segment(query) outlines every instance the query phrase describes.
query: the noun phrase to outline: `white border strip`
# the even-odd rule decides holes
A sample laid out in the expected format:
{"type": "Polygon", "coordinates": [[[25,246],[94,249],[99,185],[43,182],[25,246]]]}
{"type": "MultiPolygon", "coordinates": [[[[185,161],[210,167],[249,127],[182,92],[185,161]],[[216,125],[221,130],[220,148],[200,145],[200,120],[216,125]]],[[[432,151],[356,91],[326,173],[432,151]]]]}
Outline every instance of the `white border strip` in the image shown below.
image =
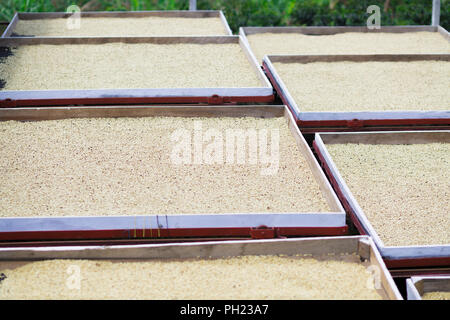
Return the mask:
{"type": "Polygon", "coordinates": [[[299,119],[300,114],[300,110],[298,106],[291,95],[285,84],[277,72],[268,55],[263,56],[263,62],[265,63],[275,82],[280,89],[282,93],[283,94],[279,94],[279,95],[284,97],[289,105],[289,108],[294,113],[296,118],[299,119]]]}
{"type": "Polygon", "coordinates": [[[407,300],[422,300],[422,298],[420,294],[415,285],[415,283],[421,280],[416,277],[411,277],[413,278],[406,279],[406,286],[407,296],[407,300]]]}
{"type": "Polygon", "coordinates": [[[234,34],[233,33],[232,31],[222,10],[219,11],[219,16],[222,21],[222,22],[224,25],[226,31],[230,36],[234,34]]]}
{"type": "Polygon", "coordinates": [[[378,111],[344,112],[299,112],[298,119],[304,121],[318,121],[322,120],[326,121],[343,120],[350,121],[354,119],[363,120],[385,120],[412,119],[410,120],[419,119],[450,119],[450,111],[415,111],[378,111]]]}
{"type": "Polygon", "coordinates": [[[379,249],[385,246],[375,231],[370,222],[364,214],[351,192],[333,161],[331,156],[325,146],[320,134],[316,132],[315,137],[315,141],[316,145],[319,150],[337,183],[348,203],[357,216],[367,234],[369,234],[379,249]]]}
{"type": "Polygon", "coordinates": [[[13,30],[15,27],[17,23],[19,18],[18,17],[18,13],[16,12],[9,24],[7,28],[5,30],[1,37],[1,38],[5,38],[10,36],[12,34],[13,30]]]}
{"type": "Polygon", "coordinates": [[[82,231],[89,230],[152,229],[203,228],[254,228],[262,226],[273,227],[345,227],[345,213],[328,213],[260,213],[210,214],[185,214],[163,215],[114,216],[60,217],[34,217],[14,218],[12,217],[0,218],[0,232],[55,231],[73,231],[78,230],[82,231]]]}
{"type": "Polygon", "coordinates": [[[271,87],[250,87],[248,88],[172,88],[128,89],[110,89],[70,90],[36,90],[22,91],[18,90],[10,91],[0,91],[0,100],[12,99],[13,100],[36,99],[84,99],[107,98],[153,98],[176,97],[210,97],[214,95],[225,97],[270,96],[273,92],[271,87]]]}
{"type": "Polygon", "coordinates": [[[243,37],[239,35],[239,43],[251,65],[257,73],[261,81],[264,83],[265,87],[269,87],[271,92],[272,95],[274,90],[271,83],[264,73],[262,69],[257,61],[255,56],[252,51],[247,41],[243,37]]]}

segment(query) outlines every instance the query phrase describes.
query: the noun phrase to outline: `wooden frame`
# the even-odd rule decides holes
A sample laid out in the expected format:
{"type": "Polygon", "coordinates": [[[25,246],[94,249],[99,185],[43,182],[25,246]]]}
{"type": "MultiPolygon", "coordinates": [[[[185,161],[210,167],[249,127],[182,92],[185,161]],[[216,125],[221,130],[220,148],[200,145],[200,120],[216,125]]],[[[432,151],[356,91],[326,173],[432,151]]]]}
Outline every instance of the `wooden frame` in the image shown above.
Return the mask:
{"type": "MultiPolygon", "coordinates": [[[[277,33],[281,34],[286,33],[295,33],[318,36],[323,35],[332,35],[342,33],[354,32],[363,33],[399,33],[422,32],[437,32],[450,42],[450,35],[448,31],[441,26],[428,26],[413,25],[409,26],[381,26],[380,29],[369,29],[364,26],[338,26],[334,27],[322,26],[296,27],[239,27],[239,35],[243,37],[244,41],[251,47],[249,42],[247,36],[254,34],[267,33],[277,33]]],[[[258,63],[262,63],[262,61],[258,61],[258,63]]],[[[272,55],[270,52],[268,55],[272,55]]]]}
{"type": "Polygon", "coordinates": [[[439,32],[445,37],[450,40],[448,31],[441,26],[419,25],[408,25],[406,26],[381,26],[380,29],[369,29],[365,26],[314,26],[298,27],[294,26],[286,27],[240,27],[240,35],[248,36],[249,35],[261,33],[298,33],[308,35],[330,35],[350,32],[373,33],[397,33],[420,32],[439,32]]]}
{"type": "Polygon", "coordinates": [[[102,117],[152,117],[157,116],[218,117],[261,117],[265,118],[280,117],[285,118],[301,152],[308,163],[325,199],[332,211],[327,213],[249,213],[219,214],[122,216],[106,217],[92,217],[0,218],[0,240],[6,241],[10,240],[113,239],[158,238],[237,236],[270,237],[293,235],[344,235],[347,231],[344,210],[327,179],[296,125],[291,113],[285,106],[173,106],[137,106],[111,107],[102,106],[98,107],[65,107],[0,109],[0,121],[12,120],[33,121],[56,119],[102,117]]]}
{"type": "Polygon", "coordinates": [[[346,210],[360,233],[370,235],[379,249],[388,266],[393,268],[408,267],[445,266],[450,265],[450,245],[397,246],[386,246],[380,238],[344,180],[326,147],[328,144],[349,143],[382,144],[402,144],[419,143],[446,142],[450,142],[450,131],[406,131],[402,132],[381,132],[359,133],[316,133],[313,147],[317,154],[324,169],[327,173],[336,192],[346,210]]]}
{"type": "Polygon", "coordinates": [[[405,128],[420,129],[424,126],[442,126],[446,128],[450,127],[450,111],[377,111],[343,112],[328,111],[322,112],[303,112],[290,93],[282,78],[277,72],[273,62],[292,63],[332,62],[345,61],[360,62],[373,61],[388,62],[403,61],[450,61],[450,54],[437,54],[395,55],[387,54],[385,55],[273,55],[264,57],[263,66],[268,76],[282,100],[292,111],[296,118],[298,124],[303,132],[338,131],[359,131],[363,129],[368,130],[381,129],[386,126],[390,130],[393,126],[399,128],[405,128]]]}
{"type": "MultiPolygon", "coordinates": [[[[224,35],[232,35],[232,32],[222,11],[208,10],[189,11],[173,10],[169,10],[167,11],[108,11],[80,12],[80,17],[99,18],[133,18],[144,17],[191,18],[208,18],[219,17],[224,27],[224,35]]],[[[16,37],[14,34],[14,30],[19,20],[39,20],[61,18],[69,18],[73,13],[57,12],[34,13],[28,12],[18,12],[13,17],[9,25],[1,37],[16,37]]]]}
{"type": "Polygon", "coordinates": [[[137,89],[103,89],[81,90],[36,90],[26,91],[22,90],[8,91],[0,91],[0,107],[67,105],[73,105],[88,104],[92,105],[105,104],[164,103],[201,103],[218,104],[243,102],[252,103],[273,102],[273,88],[256,62],[248,47],[239,36],[225,36],[219,37],[211,36],[209,37],[134,37],[130,38],[116,37],[52,38],[0,38],[0,47],[47,44],[61,45],[68,44],[74,45],[81,44],[102,44],[119,42],[136,44],[140,43],[169,44],[193,43],[198,44],[239,44],[248,61],[260,81],[259,87],[211,88],[159,88],[137,89]]]}
{"type": "Polygon", "coordinates": [[[378,251],[372,240],[366,236],[347,236],[345,237],[326,237],[299,239],[267,240],[239,241],[166,244],[154,245],[116,246],[99,246],[66,248],[58,247],[32,248],[0,248],[0,268],[4,265],[12,266],[28,261],[47,259],[137,259],[144,261],[148,259],[168,259],[175,258],[179,259],[198,258],[217,258],[250,255],[287,255],[306,254],[314,256],[321,256],[329,254],[338,256],[342,254],[357,254],[361,260],[366,260],[378,271],[375,275],[380,277],[379,282],[384,296],[389,299],[403,300],[378,251]]]}

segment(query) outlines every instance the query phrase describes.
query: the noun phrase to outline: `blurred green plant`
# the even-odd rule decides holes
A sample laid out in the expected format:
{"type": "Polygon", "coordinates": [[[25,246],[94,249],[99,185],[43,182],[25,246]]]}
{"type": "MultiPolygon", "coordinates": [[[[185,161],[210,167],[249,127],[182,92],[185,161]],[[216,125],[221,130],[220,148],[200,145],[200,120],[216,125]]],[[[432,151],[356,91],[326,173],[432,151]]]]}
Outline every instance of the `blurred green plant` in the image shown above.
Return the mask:
{"type": "MultiPolygon", "coordinates": [[[[1,0],[0,5],[0,20],[4,20],[8,21],[11,19],[15,12],[32,12],[55,11],[65,11],[67,7],[74,3],[70,0],[62,0],[58,1],[54,0],[1,0]]],[[[85,1],[78,1],[81,3],[89,1],[87,0],[85,1]]]]}
{"type": "MultiPolygon", "coordinates": [[[[329,25],[333,26],[352,25],[365,25],[369,14],[366,13],[366,9],[371,5],[376,5],[380,7],[381,11],[381,25],[427,25],[431,23],[431,17],[432,1],[423,0],[419,1],[385,0],[346,0],[334,1],[328,5],[317,6],[317,1],[311,0],[306,1],[298,2],[292,13],[290,23],[298,25],[329,25]]],[[[444,17],[446,13],[444,10],[448,3],[444,3],[442,10],[444,17]]]]}
{"type": "MultiPolygon", "coordinates": [[[[288,0],[198,0],[198,9],[218,9],[223,10],[233,31],[237,30],[239,26],[273,26],[277,25],[284,26],[294,25],[303,26],[336,26],[365,25],[369,16],[366,11],[370,5],[378,5],[381,10],[381,25],[431,25],[432,0],[304,0],[300,1],[288,0]]],[[[448,30],[450,21],[450,0],[441,0],[441,25],[448,30]]]]}
{"type": "MultiPolygon", "coordinates": [[[[366,12],[368,5],[378,5],[381,10],[381,25],[429,25],[431,21],[432,0],[304,0],[300,1],[292,0],[197,0],[197,6],[198,10],[223,10],[229,24],[233,31],[237,32],[239,26],[269,26],[310,25],[314,26],[327,25],[331,26],[354,25],[364,25],[369,15],[366,12]]],[[[189,6],[189,0],[52,0],[0,0],[0,20],[9,21],[16,12],[65,11],[69,5],[76,4],[84,11],[90,11],[103,10],[107,11],[140,10],[187,10],[189,6]]],[[[450,0],[441,0],[441,25],[447,30],[450,26],[450,0]]]]}
{"type": "Polygon", "coordinates": [[[269,26],[288,25],[290,16],[296,2],[295,0],[215,0],[198,0],[198,9],[210,9],[223,10],[229,24],[233,31],[236,32],[240,26],[269,26]]]}

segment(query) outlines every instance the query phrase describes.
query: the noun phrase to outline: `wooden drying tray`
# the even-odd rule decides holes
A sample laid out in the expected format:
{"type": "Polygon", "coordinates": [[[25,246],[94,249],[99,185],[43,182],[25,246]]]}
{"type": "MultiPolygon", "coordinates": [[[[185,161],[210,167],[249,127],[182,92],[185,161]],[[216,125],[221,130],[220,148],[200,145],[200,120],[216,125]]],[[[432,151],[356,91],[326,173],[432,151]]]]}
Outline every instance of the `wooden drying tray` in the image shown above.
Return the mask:
{"type": "Polygon", "coordinates": [[[403,300],[378,251],[372,240],[366,236],[346,236],[344,237],[324,237],[305,239],[261,240],[193,243],[184,243],[153,245],[120,246],[56,247],[34,248],[0,248],[0,269],[7,266],[9,268],[36,260],[51,259],[101,259],[114,260],[123,259],[144,260],[165,259],[214,258],[232,257],[250,255],[289,255],[306,254],[312,257],[322,257],[328,255],[355,254],[360,257],[360,261],[368,261],[375,271],[374,276],[379,276],[381,293],[386,299],[403,300]]]}
{"type": "Polygon", "coordinates": [[[368,235],[372,237],[386,263],[389,268],[406,268],[450,266],[450,245],[397,246],[386,246],[380,238],[350,190],[340,173],[326,147],[329,144],[361,143],[370,144],[398,144],[421,143],[438,143],[450,141],[450,131],[407,131],[403,132],[381,132],[359,133],[316,133],[313,148],[318,156],[319,161],[327,174],[332,185],[343,205],[360,234],[368,235]]]}
{"type": "MultiPolygon", "coordinates": [[[[219,18],[224,26],[224,31],[223,35],[232,35],[232,32],[224,15],[221,10],[209,10],[187,11],[169,10],[167,11],[124,11],[120,12],[108,11],[80,12],[80,18],[120,18],[124,19],[129,18],[157,17],[166,18],[219,18]]],[[[19,20],[45,20],[61,18],[67,18],[73,15],[72,13],[58,12],[43,12],[39,13],[23,12],[17,12],[14,16],[1,37],[16,37],[21,35],[15,35],[14,30],[19,20]]]]}
{"type": "MultiPolygon", "coordinates": [[[[239,27],[239,35],[242,36],[244,41],[251,47],[247,37],[254,34],[272,33],[279,34],[299,34],[316,36],[325,35],[332,35],[344,33],[400,33],[423,32],[437,32],[450,42],[450,35],[448,31],[441,26],[417,25],[411,25],[409,26],[381,26],[380,29],[369,29],[364,26],[335,26],[337,27],[321,26],[297,27],[296,26],[280,27],[239,27]]],[[[272,55],[269,51],[267,55],[272,55]]],[[[258,61],[258,63],[262,63],[262,61],[258,61]]]]}
{"type": "Polygon", "coordinates": [[[257,103],[272,102],[274,97],[272,87],[254,58],[245,42],[238,36],[210,36],[208,37],[134,37],[130,38],[116,37],[52,38],[0,38],[0,48],[4,48],[31,45],[51,44],[56,45],[71,45],[92,44],[99,45],[119,42],[137,44],[142,43],[163,44],[235,44],[239,45],[259,80],[260,85],[256,87],[214,88],[158,88],[136,89],[102,89],[80,90],[27,90],[0,91],[0,108],[26,106],[100,105],[115,104],[141,104],[148,103],[159,104],[182,103],[196,104],[200,103],[213,104],[236,103],[257,103]]]}
{"type": "Polygon", "coordinates": [[[263,67],[267,75],[284,104],[288,106],[293,113],[302,132],[306,133],[323,132],[360,131],[388,131],[413,129],[426,130],[446,129],[450,128],[450,111],[372,111],[350,112],[304,112],[292,96],[273,64],[277,62],[288,63],[303,63],[326,62],[332,63],[341,61],[362,62],[376,61],[385,62],[410,61],[450,61],[450,54],[417,54],[411,55],[384,54],[380,55],[269,55],[264,56],[263,67]]]}
{"type": "Polygon", "coordinates": [[[0,241],[57,240],[103,240],[122,239],[135,240],[139,239],[166,238],[178,239],[182,238],[227,237],[267,238],[291,236],[343,235],[347,233],[347,229],[345,212],[333,190],[294,121],[292,115],[285,106],[198,106],[194,107],[184,106],[126,106],[122,107],[99,106],[91,107],[14,108],[0,109],[0,121],[12,120],[33,121],[75,118],[126,117],[149,117],[166,116],[189,117],[249,117],[266,118],[281,117],[285,118],[301,152],[308,163],[324,197],[332,211],[325,213],[268,213],[200,214],[190,215],[184,214],[162,215],[93,217],[77,217],[17,218],[12,217],[0,218],[0,241]]]}
{"type": "Polygon", "coordinates": [[[444,276],[415,276],[406,280],[407,300],[422,300],[422,297],[425,293],[430,292],[438,291],[443,292],[450,292],[450,274],[444,276]]]}

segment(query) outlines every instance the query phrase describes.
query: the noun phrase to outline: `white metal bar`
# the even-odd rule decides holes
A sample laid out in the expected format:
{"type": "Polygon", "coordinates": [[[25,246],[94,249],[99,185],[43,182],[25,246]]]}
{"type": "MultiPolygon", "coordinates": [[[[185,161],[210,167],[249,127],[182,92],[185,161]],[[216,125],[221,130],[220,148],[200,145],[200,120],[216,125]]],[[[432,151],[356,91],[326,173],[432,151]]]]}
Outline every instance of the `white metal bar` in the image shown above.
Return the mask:
{"type": "Polygon", "coordinates": [[[85,217],[47,217],[39,218],[33,217],[25,218],[12,218],[8,217],[0,219],[0,232],[63,231],[86,230],[99,230],[144,229],[151,226],[155,229],[200,228],[227,228],[258,227],[262,225],[269,227],[341,227],[345,226],[345,213],[341,212],[315,213],[302,213],[243,213],[221,214],[185,214],[163,215],[135,216],[120,216],[98,217],[91,216],[85,217]]]}
{"type": "Polygon", "coordinates": [[[444,28],[441,26],[437,26],[437,32],[442,35],[445,39],[450,42],[450,35],[448,31],[444,28]]]}
{"type": "Polygon", "coordinates": [[[293,97],[292,97],[285,84],[277,72],[270,58],[270,56],[266,55],[263,58],[263,62],[264,62],[271,73],[274,80],[277,85],[282,93],[286,101],[297,119],[300,117],[300,110],[293,97]]]}
{"type": "Polygon", "coordinates": [[[85,90],[55,90],[5,91],[0,92],[0,100],[10,99],[14,100],[33,99],[88,99],[114,97],[114,98],[165,97],[208,97],[214,94],[224,97],[239,97],[270,96],[272,93],[272,88],[265,83],[261,87],[237,88],[164,88],[160,89],[156,88],[142,89],[107,89],[99,90],[95,89],[85,90]]]}
{"type": "Polygon", "coordinates": [[[331,112],[333,111],[326,112],[299,112],[298,119],[302,121],[330,121],[345,120],[350,121],[354,119],[363,120],[371,120],[375,119],[384,120],[409,119],[413,120],[418,119],[450,119],[450,111],[406,111],[371,111],[349,112],[331,112]]]}
{"type": "Polygon", "coordinates": [[[259,78],[262,83],[264,83],[264,87],[269,88],[273,90],[272,84],[271,84],[269,80],[265,75],[263,71],[259,66],[259,64],[250,47],[248,43],[241,36],[237,36],[239,37],[239,43],[243,51],[255,72],[257,73],[259,78]]]}
{"type": "Polygon", "coordinates": [[[413,277],[406,280],[407,300],[422,300],[421,296],[415,285],[415,283],[421,280],[415,277],[413,277]]]}
{"type": "Polygon", "coordinates": [[[363,212],[350,190],[339,171],[327,149],[322,137],[327,135],[320,133],[315,133],[315,139],[316,145],[326,164],[330,170],[332,175],[335,179],[343,195],[354,212],[367,234],[371,236],[373,240],[376,245],[380,250],[381,254],[383,255],[382,249],[384,248],[384,244],[378,235],[370,222],[363,212]]]}
{"type": "Polygon", "coordinates": [[[18,15],[18,13],[16,13],[10,22],[10,23],[6,29],[5,30],[1,37],[3,38],[11,36],[19,18],[18,15]]]}
{"type": "Polygon", "coordinates": [[[432,15],[432,26],[439,26],[440,22],[440,0],[433,0],[432,15]]]}
{"type": "Polygon", "coordinates": [[[232,35],[233,35],[233,33],[230,27],[229,26],[229,25],[225,16],[223,13],[224,12],[220,10],[219,12],[219,16],[221,20],[224,25],[225,29],[227,33],[227,34],[232,35]]]}
{"type": "Polygon", "coordinates": [[[408,246],[382,246],[378,247],[383,257],[387,259],[406,259],[413,258],[417,259],[422,258],[435,258],[439,257],[442,258],[450,256],[450,245],[444,245],[430,245],[414,246],[416,245],[408,246]]]}
{"type": "Polygon", "coordinates": [[[197,9],[197,1],[195,0],[189,0],[189,10],[192,11],[196,11],[197,9]]]}

